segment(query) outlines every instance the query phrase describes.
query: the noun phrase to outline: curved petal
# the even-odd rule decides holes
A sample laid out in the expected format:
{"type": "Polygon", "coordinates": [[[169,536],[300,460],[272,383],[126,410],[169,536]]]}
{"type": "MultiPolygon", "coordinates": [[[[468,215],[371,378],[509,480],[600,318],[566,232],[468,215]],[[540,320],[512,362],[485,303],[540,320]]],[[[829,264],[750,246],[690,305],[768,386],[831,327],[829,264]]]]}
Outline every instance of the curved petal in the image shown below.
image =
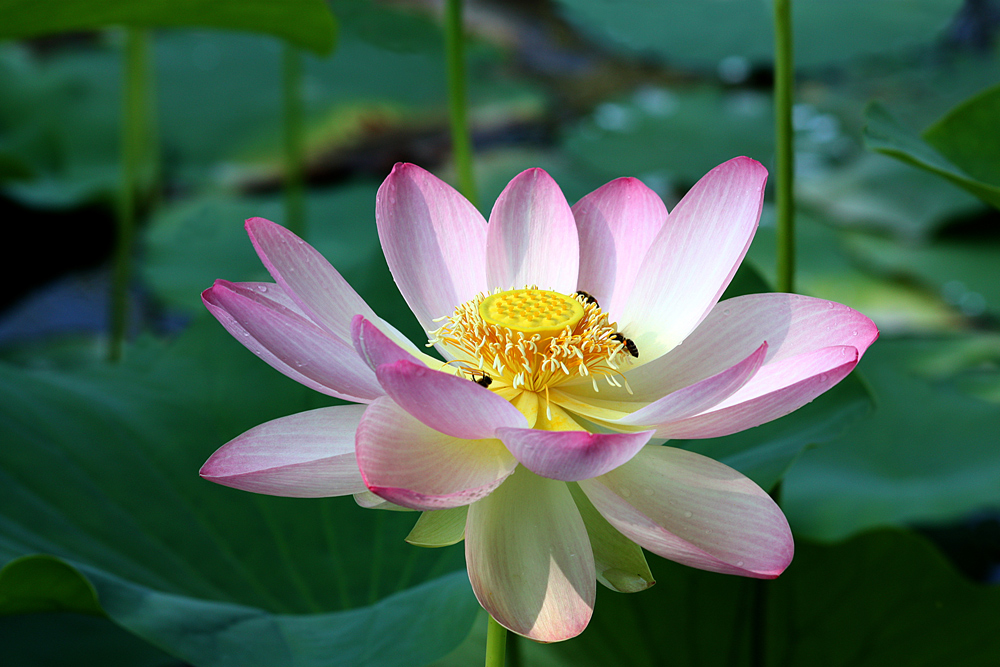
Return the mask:
{"type": "Polygon", "coordinates": [[[391,502],[411,509],[434,510],[466,505],[483,497],[497,487],[516,468],[517,462],[498,439],[469,440],[452,437],[425,426],[389,398],[382,397],[371,404],[365,412],[357,429],[356,444],[357,462],[366,485],[370,491],[391,502]]]}
{"type": "Polygon", "coordinates": [[[656,433],[657,437],[672,438],[706,438],[723,436],[757,426],[785,415],[813,400],[848,375],[858,363],[858,350],[849,346],[836,346],[803,354],[766,365],[747,383],[723,402],[700,414],[660,426],[656,433]]]}
{"type": "Polygon", "coordinates": [[[553,179],[543,170],[535,168],[524,171],[513,179],[499,196],[491,214],[487,230],[486,263],[487,286],[489,290],[518,288],[527,285],[534,285],[571,295],[577,288],[579,261],[579,241],[573,214],[563,194],[553,179]]]}
{"type": "Polygon", "coordinates": [[[541,478],[521,467],[492,494],[470,506],[466,524],[466,560],[473,589],[481,605],[502,625],[512,631],[537,641],[552,642],[571,638],[583,631],[591,618],[596,594],[595,565],[586,529],[566,484],[541,478]]]}
{"type": "Polygon", "coordinates": [[[496,430],[501,427],[526,427],[526,419],[513,405],[493,392],[470,380],[415,364],[405,359],[379,366],[376,371],[377,378],[386,392],[400,406],[427,426],[455,438],[470,439],[496,438],[496,430]]]}
{"type": "Polygon", "coordinates": [[[613,421],[614,424],[637,426],[661,424],[680,420],[714,407],[744,386],[758,371],[762,366],[768,347],[766,341],[745,359],[722,372],[672,393],[642,408],[623,418],[613,421]]]}
{"type": "Polygon", "coordinates": [[[474,206],[452,187],[421,168],[411,164],[398,163],[379,189],[376,200],[376,218],[379,237],[389,268],[404,298],[425,330],[436,330],[435,318],[451,315],[457,306],[486,290],[485,256],[487,228],[485,219],[474,206]]]}
{"type": "Polygon", "coordinates": [[[273,420],[253,428],[224,445],[212,455],[199,471],[202,478],[227,486],[263,494],[291,497],[323,497],[349,495],[366,489],[358,468],[354,448],[355,433],[365,406],[352,405],[322,408],[273,420]]]}
{"type": "MultiPolygon", "coordinates": [[[[850,345],[863,353],[878,336],[878,330],[869,318],[846,306],[831,301],[793,294],[769,293],[747,295],[720,302],[682,344],[659,358],[641,366],[629,368],[625,373],[633,393],[627,400],[647,403],[712,376],[738,363],[766,341],[768,345],[765,365],[799,354],[831,346],[850,345]]],[[[574,385],[562,385],[560,389],[584,399],[609,399],[608,391],[594,394],[587,383],[574,385]]]]}
{"type": "Polygon", "coordinates": [[[262,218],[251,218],[246,221],[246,229],[257,253],[270,274],[285,291],[314,322],[343,341],[350,341],[351,320],[355,314],[361,314],[372,321],[378,319],[372,310],[318,251],[291,232],[277,224],[262,218]]]}
{"type": "Polygon", "coordinates": [[[634,433],[617,433],[605,434],[582,431],[552,431],[523,428],[500,428],[495,432],[507,448],[526,468],[543,477],[565,481],[576,481],[601,475],[627,462],[649,441],[653,434],[653,430],[634,433]]]}
{"type": "Polygon", "coordinates": [[[767,172],[761,164],[749,158],[741,157],[730,160],[715,168],[698,181],[670,213],[665,224],[645,255],[619,323],[621,330],[635,342],[643,357],[643,363],[662,355],[683,341],[707,314],[719,299],[746,253],[757,226],[761,211],[767,172]]]}
{"type": "Polygon", "coordinates": [[[620,532],[645,548],[666,558],[700,569],[759,578],[776,578],[791,562],[794,546],[789,526],[780,509],[762,489],[735,470],[704,456],[671,447],[649,446],[623,466],[602,477],[581,482],[580,486],[603,516],[620,532]]]}
{"type": "Polygon", "coordinates": [[[360,357],[373,371],[380,365],[394,362],[403,359],[418,365],[429,365],[428,361],[438,367],[442,363],[418,352],[415,356],[412,350],[404,349],[383,332],[374,323],[357,314],[352,321],[352,341],[355,349],[360,357]]]}
{"type": "Polygon", "coordinates": [[[621,316],[628,296],[632,289],[643,258],[667,218],[667,209],[658,195],[636,178],[619,178],[588,194],[572,207],[579,235],[580,261],[578,288],[594,296],[613,322],[621,316]]]}
{"type": "Polygon", "coordinates": [[[373,372],[358,356],[353,347],[323,330],[307,319],[252,287],[219,280],[201,295],[205,306],[235,338],[281,373],[321,393],[352,401],[369,402],[384,393],[373,372]]]}

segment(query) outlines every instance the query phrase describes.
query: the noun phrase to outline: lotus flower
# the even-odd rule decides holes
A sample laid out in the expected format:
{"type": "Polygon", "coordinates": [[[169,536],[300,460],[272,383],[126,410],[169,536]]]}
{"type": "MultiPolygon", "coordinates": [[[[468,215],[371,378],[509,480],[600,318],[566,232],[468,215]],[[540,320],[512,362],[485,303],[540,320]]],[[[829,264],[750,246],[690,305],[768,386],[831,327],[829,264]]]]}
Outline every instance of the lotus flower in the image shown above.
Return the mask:
{"type": "Polygon", "coordinates": [[[205,479],[252,492],[298,497],[353,495],[361,504],[423,511],[407,541],[431,547],[464,542],[469,576],[479,603],[507,629],[539,641],[558,641],[578,635],[591,619],[597,580],[618,591],[638,591],[654,583],[640,547],[695,568],[759,578],[776,578],[792,560],[793,542],[785,516],[767,494],[745,476],[707,457],[661,444],[668,439],[721,437],[778,418],[809,402],[847,375],[879,332],[868,318],[841,304],[794,294],[757,294],[718,302],[749,247],[761,212],[767,170],[749,158],[734,158],[711,171],[669,212],[654,193],[633,177],[612,181],[570,207],[554,180],[540,168],[516,175],[496,201],[489,222],[449,185],[415,165],[397,164],[375,199],[378,233],[390,270],[405,299],[444,361],[429,356],[377,316],[323,257],[292,233],[262,218],[247,220],[249,238],[276,283],[235,283],[219,280],[203,294],[204,303],[233,336],[277,370],[318,392],[356,403],[292,415],[255,427],[219,449],[200,470],[205,479]]]}

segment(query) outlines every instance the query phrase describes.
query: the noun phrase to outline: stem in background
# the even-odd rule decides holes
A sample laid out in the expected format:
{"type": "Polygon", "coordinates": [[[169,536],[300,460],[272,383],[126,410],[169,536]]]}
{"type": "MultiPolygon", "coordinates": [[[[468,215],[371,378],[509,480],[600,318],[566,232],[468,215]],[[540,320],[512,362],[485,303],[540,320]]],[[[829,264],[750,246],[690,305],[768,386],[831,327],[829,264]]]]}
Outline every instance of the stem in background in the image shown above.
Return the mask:
{"type": "Polygon", "coordinates": [[[791,0],[774,0],[775,56],[774,74],[775,80],[776,154],[777,276],[777,291],[790,293],[794,291],[795,251],[794,224],[794,164],[792,110],[794,86],[793,43],[791,13],[791,0]]]}
{"type": "Polygon", "coordinates": [[[458,189],[473,205],[477,204],[476,188],[473,176],[471,131],[469,126],[467,114],[464,42],[462,11],[462,0],[446,0],[445,17],[445,25],[450,121],[453,153],[458,180],[458,189]]]}
{"type": "Polygon", "coordinates": [[[305,238],[305,207],[304,158],[305,150],[303,97],[302,92],[302,56],[298,48],[288,43],[284,43],[282,76],[283,82],[285,190],[286,227],[301,238],[305,238]]]}
{"type": "Polygon", "coordinates": [[[121,142],[122,178],[117,219],[117,233],[110,303],[110,334],[107,354],[109,361],[118,361],[122,355],[128,320],[128,295],[132,269],[132,258],[139,191],[150,154],[151,134],[150,73],[149,37],[146,31],[138,28],[127,28],[124,55],[123,108],[121,142]]]}
{"type": "Polygon", "coordinates": [[[505,654],[507,635],[507,630],[501,625],[490,615],[488,621],[485,667],[504,667],[505,663],[505,654]]]}

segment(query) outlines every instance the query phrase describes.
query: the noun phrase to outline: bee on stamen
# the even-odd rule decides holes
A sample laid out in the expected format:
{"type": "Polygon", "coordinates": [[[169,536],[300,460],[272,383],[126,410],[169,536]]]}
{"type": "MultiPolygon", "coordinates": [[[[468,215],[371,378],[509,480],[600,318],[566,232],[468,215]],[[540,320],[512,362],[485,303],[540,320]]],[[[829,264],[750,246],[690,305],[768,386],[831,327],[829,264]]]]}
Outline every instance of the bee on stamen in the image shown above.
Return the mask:
{"type": "Polygon", "coordinates": [[[488,388],[492,384],[493,380],[488,374],[484,373],[478,379],[475,377],[475,373],[472,373],[472,380],[484,388],[488,388]]]}
{"type": "Polygon", "coordinates": [[[630,339],[618,332],[616,332],[609,337],[623,344],[625,349],[632,357],[637,358],[639,357],[638,349],[635,343],[630,339]]]}
{"type": "Polygon", "coordinates": [[[584,291],[576,291],[575,295],[582,297],[588,304],[592,304],[597,307],[600,308],[598,301],[595,297],[588,293],[584,291]]]}

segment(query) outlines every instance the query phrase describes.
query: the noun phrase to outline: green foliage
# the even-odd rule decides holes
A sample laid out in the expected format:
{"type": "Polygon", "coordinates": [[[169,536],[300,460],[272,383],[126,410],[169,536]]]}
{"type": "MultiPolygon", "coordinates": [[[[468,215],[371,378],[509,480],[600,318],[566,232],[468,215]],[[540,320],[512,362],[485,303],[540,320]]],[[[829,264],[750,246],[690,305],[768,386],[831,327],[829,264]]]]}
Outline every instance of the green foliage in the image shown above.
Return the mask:
{"type": "Polygon", "coordinates": [[[917,667],[944,664],[977,667],[989,664],[1000,649],[1000,637],[986,620],[1000,614],[1000,589],[974,586],[952,570],[928,543],[908,533],[885,531],[864,535],[844,544],[825,546],[799,541],[794,562],[775,582],[761,582],[702,572],[657,559],[650,563],[658,583],[650,590],[628,596],[600,589],[594,619],[579,639],[550,647],[570,665],[619,665],[623,667],[670,665],[725,665],[736,667],[754,664],[796,666],[862,667],[895,664],[917,667]],[[762,630],[763,662],[750,661],[753,633],[762,630]],[[762,606],[753,598],[763,590],[762,606]]]}
{"type": "Polygon", "coordinates": [[[116,368],[99,366],[74,373],[34,372],[0,366],[0,427],[6,435],[0,458],[0,562],[10,562],[0,578],[0,607],[5,613],[68,610],[105,613],[118,624],[168,652],[196,665],[283,665],[291,655],[302,665],[329,664],[330,655],[343,655],[344,664],[403,665],[445,654],[465,637],[477,606],[463,571],[441,577],[463,565],[461,549],[423,550],[402,542],[415,516],[360,509],[351,499],[303,500],[257,496],[203,482],[196,471],[215,447],[261,421],[317,406],[321,397],[275,373],[207,319],[170,345],[147,341],[131,350],[126,365],[116,368]],[[28,557],[37,552],[56,557],[28,557]]]}
{"type": "Polygon", "coordinates": [[[667,181],[690,185],[715,166],[736,155],[746,155],[768,163],[773,155],[773,126],[771,101],[766,95],[745,91],[729,93],[706,87],[693,90],[669,90],[665,88],[643,88],[626,99],[605,102],[597,107],[591,117],[578,124],[565,138],[565,151],[579,164],[589,168],[602,177],[602,182],[624,175],[651,175],[667,181]]]}
{"type": "Polygon", "coordinates": [[[864,134],[865,144],[870,150],[885,154],[938,175],[975,195],[992,206],[1000,208],[1000,179],[994,168],[987,164],[991,159],[996,161],[996,125],[979,115],[1000,103],[1000,87],[961,106],[929,129],[923,139],[902,125],[880,104],[872,102],[866,113],[867,123],[864,134]]]}
{"type": "MultiPolygon", "coordinates": [[[[964,394],[949,377],[938,372],[933,378],[920,370],[922,362],[950,346],[947,340],[880,340],[869,350],[859,367],[869,380],[878,408],[869,418],[856,423],[837,439],[803,456],[784,481],[785,512],[798,534],[827,540],[838,539],[876,526],[953,521],[995,501],[1000,482],[1000,451],[997,447],[998,405],[964,394]]],[[[997,375],[994,356],[992,375],[997,375]]],[[[951,344],[962,345],[961,338],[951,344]]]]}
{"type": "Polygon", "coordinates": [[[271,34],[321,54],[331,52],[336,38],[336,22],[323,0],[144,0],[140,2],[117,0],[0,0],[0,14],[5,18],[0,27],[0,38],[20,38],[122,25],[147,28],[170,27],[206,27],[271,34]]]}
{"type": "MultiPolygon", "coordinates": [[[[558,0],[567,17],[586,31],[633,54],[653,55],[667,62],[714,69],[725,57],[743,57],[752,63],[770,63],[774,46],[771,3],[760,0],[730,0],[723,2],[706,2],[702,0],[637,0],[626,2],[607,0],[558,0]]],[[[961,5],[960,0],[801,0],[797,0],[793,5],[796,68],[813,68],[834,65],[855,57],[918,47],[931,43],[961,5]]]]}

